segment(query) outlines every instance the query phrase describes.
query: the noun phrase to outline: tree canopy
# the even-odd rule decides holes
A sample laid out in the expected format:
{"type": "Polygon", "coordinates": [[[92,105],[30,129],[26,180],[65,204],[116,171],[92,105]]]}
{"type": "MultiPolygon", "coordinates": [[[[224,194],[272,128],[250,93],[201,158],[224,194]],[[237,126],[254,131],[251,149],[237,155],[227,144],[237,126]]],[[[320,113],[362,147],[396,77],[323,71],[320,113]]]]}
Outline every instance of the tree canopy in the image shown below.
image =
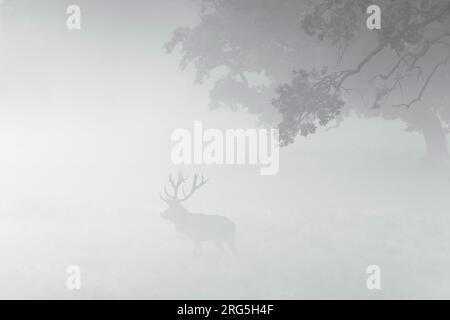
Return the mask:
{"type": "Polygon", "coordinates": [[[279,0],[200,0],[200,23],[195,27],[177,29],[166,47],[169,53],[179,46],[182,54],[181,67],[194,66],[197,73],[196,81],[201,82],[218,69],[224,69],[211,92],[211,107],[244,108],[252,113],[258,114],[264,123],[278,123],[282,146],[292,143],[299,134],[305,136],[315,132],[319,126],[327,126],[332,121],[341,122],[351,109],[362,115],[404,120],[408,130],[416,130],[424,134],[428,149],[433,153],[447,155],[445,135],[450,123],[450,110],[448,94],[448,64],[450,57],[450,0],[321,0],[317,1],[279,0]],[[366,25],[368,6],[374,4],[381,8],[381,30],[369,30],[366,25]],[[266,81],[250,81],[255,77],[266,81]]]}

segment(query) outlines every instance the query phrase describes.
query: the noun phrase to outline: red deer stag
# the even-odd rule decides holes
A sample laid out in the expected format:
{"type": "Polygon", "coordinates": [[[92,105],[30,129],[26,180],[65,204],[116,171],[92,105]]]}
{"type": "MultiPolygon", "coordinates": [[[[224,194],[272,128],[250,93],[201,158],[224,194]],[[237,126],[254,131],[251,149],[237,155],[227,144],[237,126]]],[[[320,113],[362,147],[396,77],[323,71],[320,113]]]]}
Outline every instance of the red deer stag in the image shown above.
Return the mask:
{"type": "Polygon", "coordinates": [[[174,191],[171,195],[164,186],[164,196],[161,192],[160,197],[170,207],[160,214],[162,218],[173,222],[177,231],[186,235],[194,242],[195,246],[194,252],[202,255],[202,243],[208,241],[213,241],[217,246],[222,254],[224,250],[223,243],[227,244],[231,251],[235,254],[234,240],[236,227],[234,223],[226,217],[217,215],[202,214],[196,213],[192,213],[185,209],[180,203],[188,199],[202,186],[209,181],[203,177],[199,180],[198,174],[194,175],[190,191],[186,194],[183,185],[188,179],[179,174],[176,181],[169,174],[169,182],[174,191]],[[182,196],[179,195],[181,189],[182,196]]]}

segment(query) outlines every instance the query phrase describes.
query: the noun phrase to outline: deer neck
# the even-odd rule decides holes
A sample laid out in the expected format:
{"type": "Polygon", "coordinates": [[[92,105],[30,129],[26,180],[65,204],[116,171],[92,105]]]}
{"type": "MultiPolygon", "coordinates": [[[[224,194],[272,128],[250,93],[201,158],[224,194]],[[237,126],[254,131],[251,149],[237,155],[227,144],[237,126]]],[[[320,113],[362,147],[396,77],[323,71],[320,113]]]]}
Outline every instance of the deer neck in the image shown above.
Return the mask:
{"type": "Polygon", "coordinates": [[[188,221],[189,221],[192,215],[193,214],[184,208],[182,206],[180,209],[180,213],[177,217],[173,219],[173,221],[176,226],[180,226],[184,224],[188,221]]]}

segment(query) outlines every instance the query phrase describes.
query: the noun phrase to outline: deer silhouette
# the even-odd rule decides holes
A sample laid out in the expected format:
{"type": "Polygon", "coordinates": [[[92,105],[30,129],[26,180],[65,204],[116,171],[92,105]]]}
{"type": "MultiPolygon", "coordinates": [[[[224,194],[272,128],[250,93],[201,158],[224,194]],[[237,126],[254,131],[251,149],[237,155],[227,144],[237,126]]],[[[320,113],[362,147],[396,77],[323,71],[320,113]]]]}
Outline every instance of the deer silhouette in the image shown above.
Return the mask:
{"type": "Polygon", "coordinates": [[[194,252],[203,255],[202,242],[211,241],[215,243],[221,255],[225,251],[224,244],[226,244],[233,254],[236,254],[235,245],[235,232],[236,226],[231,220],[224,216],[207,214],[191,213],[182,206],[181,202],[185,201],[191,197],[197,190],[208,182],[202,175],[199,182],[198,174],[194,175],[190,191],[187,194],[184,189],[184,184],[189,180],[180,173],[175,181],[169,174],[169,182],[174,191],[171,195],[164,185],[164,196],[161,192],[160,198],[169,205],[168,209],[161,213],[161,217],[174,223],[176,230],[191,239],[195,243],[194,252]],[[180,198],[180,188],[182,195],[180,198]]]}

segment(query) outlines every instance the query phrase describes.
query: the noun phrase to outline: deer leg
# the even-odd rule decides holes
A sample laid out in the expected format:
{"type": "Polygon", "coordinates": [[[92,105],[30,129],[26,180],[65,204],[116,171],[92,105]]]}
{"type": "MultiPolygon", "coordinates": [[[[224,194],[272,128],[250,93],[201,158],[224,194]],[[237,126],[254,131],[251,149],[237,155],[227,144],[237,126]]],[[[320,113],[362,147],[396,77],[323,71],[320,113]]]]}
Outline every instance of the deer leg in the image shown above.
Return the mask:
{"type": "Polygon", "coordinates": [[[234,256],[238,256],[235,244],[235,239],[233,237],[228,239],[227,238],[226,242],[231,251],[234,256]]]}
{"type": "Polygon", "coordinates": [[[203,256],[203,249],[202,245],[200,241],[197,241],[193,244],[195,245],[194,248],[194,256],[203,256]]]}
{"type": "Polygon", "coordinates": [[[222,257],[226,250],[225,249],[223,245],[223,242],[219,240],[217,241],[215,241],[216,246],[218,249],[218,256],[219,258],[222,257]]]}

